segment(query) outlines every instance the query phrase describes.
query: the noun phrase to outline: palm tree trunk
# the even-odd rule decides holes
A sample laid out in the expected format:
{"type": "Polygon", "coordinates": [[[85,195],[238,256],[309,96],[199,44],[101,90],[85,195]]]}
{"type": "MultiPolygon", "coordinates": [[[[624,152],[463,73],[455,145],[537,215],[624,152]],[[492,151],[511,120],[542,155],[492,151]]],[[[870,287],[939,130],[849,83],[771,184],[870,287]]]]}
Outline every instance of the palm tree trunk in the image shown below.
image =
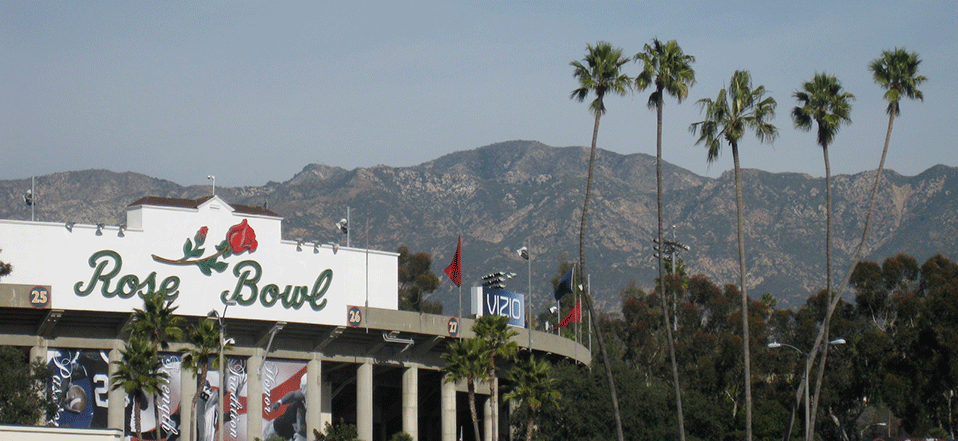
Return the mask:
{"type": "MultiPolygon", "coordinates": [[[[600,323],[601,319],[595,311],[588,284],[584,284],[583,294],[590,312],[594,318],[592,322],[594,330],[597,336],[597,341],[602,357],[609,385],[618,441],[624,441],[624,437],[618,400],[611,368],[611,362],[608,356],[600,323]]],[[[587,224],[587,216],[594,171],[597,137],[601,114],[596,112],[587,179],[587,184],[580,225],[579,240],[580,277],[585,277],[587,273],[585,254],[585,235],[587,224]]]]}
{"type": "Polygon", "coordinates": [[[144,439],[142,438],[141,417],[141,408],[140,399],[135,394],[134,397],[133,403],[134,409],[134,423],[138,441],[144,439]]]}
{"type": "Polygon", "coordinates": [[[190,426],[189,429],[189,441],[194,441],[196,438],[196,410],[199,398],[202,388],[205,383],[208,372],[208,365],[204,364],[201,370],[200,376],[197,382],[197,389],[194,393],[191,404],[191,411],[189,421],[190,426]]]}
{"type": "MultiPolygon", "coordinates": [[[[832,301],[840,296],[833,296],[831,274],[831,230],[832,204],[830,178],[830,163],[828,155],[827,145],[823,145],[823,155],[825,166],[826,204],[826,299],[830,300],[820,333],[823,338],[822,342],[827,342],[830,330],[830,320],[833,312],[832,301]]],[[[817,379],[814,396],[812,400],[809,427],[809,431],[806,441],[811,441],[814,433],[819,395],[824,373],[828,349],[827,351],[827,343],[822,351],[822,358],[819,365],[817,373],[817,379]]]]}
{"type": "Polygon", "coordinates": [[[534,413],[535,415],[534,409],[530,408],[530,414],[527,420],[527,428],[526,441],[532,441],[533,434],[534,430],[534,413]]]}
{"type": "MultiPolygon", "coordinates": [[[[867,212],[862,235],[850,268],[836,291],[836,295],[832,297],[826,312],[825,320],[829,321],[842,296],[844,290],[849,282],[854,271],[861,257],[870,227],[870,223],[877,197],[877,194],[886,157],[892,131],[894,119],[894,115],[890,113],[888,128],[886,134],[885,142],[875,180],[870,198],[869,207],[867,212]]],[[[827,334],[826,329],[823,327],[817,336],[814,344],[809,354],[809,358],[813,360],[821,348],[827,334]]]]}
{"type": "MultiPolygon", "coordinates": [[[[658,253],[658,270],[663,312],[668,343],[676,404],[679,437],[679,441],[685,441],[684,420],[681,391],[676,358],[674,338],[672,334],[672,326],[670,322],[670,313],[666,296],[666,281],[664,271],[664,239],[663,200],[662,167],[662,110],[664,102],[662,98],[662,87],[658,87],[657,93],[659,97],[656,104],[657,114],[657,150],[656,173],[657,194],[658,242],[660,249],[658,253]]],[[[677,263],[672,261],[673,273],[677,263]]],[[[678,293],[672,293],[675,297],[678,293]]]]}
{"type": "Polygon", "coordinates": [[[748,301],[746,279],[746,265],[744,235],[744,208],[741,173],[737,143],[731,143],[735,174],[737,221],[737,234],[740,275],[741,306],[742,312],[743,341],[745,395],[745,421],[746,441],[752,441],[752,403],[750,361],[750,335],[748,315],[748,301]]]}
{"type": "Polygon", "coordinates": [[[478,419],[476,407],[475,386],[473,380],[469,379],[467,382],[468,386],[468,390],[470,409],[474,432],[476,441],[481,441],[481,437],[478,423],[478,419]]]}

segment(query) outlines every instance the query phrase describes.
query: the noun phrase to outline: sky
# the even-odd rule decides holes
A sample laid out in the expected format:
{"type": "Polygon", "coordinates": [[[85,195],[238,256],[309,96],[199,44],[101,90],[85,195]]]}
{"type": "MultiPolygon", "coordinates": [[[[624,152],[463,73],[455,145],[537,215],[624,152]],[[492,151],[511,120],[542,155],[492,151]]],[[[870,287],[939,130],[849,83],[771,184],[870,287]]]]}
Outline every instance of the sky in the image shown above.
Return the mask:
{"type": "MultiPolygon", "coordinates": [[[[633,56],[654,38],[676,41],[695,61],[696,81],[685,101],[667,100],[664,109],[664,160],[704,176],[717,177],[733,167],[729,149],[711,164],[687,127],[703,118],[696,100],[715,97],[736,70],[748,70],[779,104],[775,120],[780,135],[770,146],[749,135],[740,145],[742,167],[824,176],[823,158],[813,133],[794,130],[790,117],[794,91],[820,71],[835,75],[855,98],[849,126],[842,128],[829,150],[833,175],[876,169],[888,121],[882,94],[866,66],[884,50],[902,47],[920,54],[924,101],[905,101],[895,122],[887,167],[910,177],[938,164],[958,167],[955,152],[958,142],[958,2],[946,1],[674,1],[663,3],[594,0],[286,2],[114,2],[0,1],[0,179],[20,179],[57,172],[90,169],[136,172],[186,185],[206,185],[211,174],[221,186],[257,185],[287,180],[311,162],[341,167],[412,166],[455,152],[511,140],[533,140],[557,147],[590,145],[594,120],[586,104],[569,99],[576,84],[570,62],[584,58],[587,44],[607,41],[633,56]]],[[[608,112],[601,120],[597,147],[623,154],[655,154],[655,112],[647,108],[648,90],[605,99],[608,112]]],[[[636,76],[640,65],[629,62],[624,72],[636,76]]]]}

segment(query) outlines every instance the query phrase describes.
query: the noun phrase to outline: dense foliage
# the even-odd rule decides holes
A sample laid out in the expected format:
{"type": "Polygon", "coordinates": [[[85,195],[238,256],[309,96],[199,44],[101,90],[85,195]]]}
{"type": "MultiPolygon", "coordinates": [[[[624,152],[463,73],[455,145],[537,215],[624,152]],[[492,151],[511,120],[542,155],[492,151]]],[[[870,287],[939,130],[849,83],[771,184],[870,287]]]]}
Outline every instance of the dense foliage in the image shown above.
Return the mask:
{"type": "Polygon", "coordinates": [[[23,425],[32,425],[37,423],[56,409],[56,405],[47,399],[48,392],[47,383],[51,375],[51,368],[38,360],[30,362],[26,353],[19,348],[8,346],[0,346],[0,373],[0,424],[23,425]]]}
{"type": "Polygon", "coordinates": [[[399,302],[399,309],[403,310],[442,314],[443,304],[437,300],[428,300],[427,296],[439,287],[439,278],[431,271],[432,257],[426,252],[410,253],[406,246],[400,246],[397,251],[399,255],[398,262],[399,302]]]}
{"type": "MultiPolygon", "coordinates": [[[[853,295],[840,302],[832,318],[830,339],[843,338],[846,344],[830,346],[822,387],[815,434],[817,439],[854,441],[871,436],[916,437],[936,436],[954,439],[958,424],[958,362],[958,264],[938,255],[920,265],[910,256],[898,255],[881,262],[861,262],[852,276],[853,295]]],[[[718,286],[702,275],[691,276],[669,276],[671,286],[685,287],[677,295],[675,340],[685,411],[687,438],[694,440],[732,440],[744,437],[741,319],[737,285],[718,286]]],[[[614,374],[624,393],[620,401],[627,440],[676,439],[675,402],[670,395],[672,380],[660,300],[655,293],[645,293],[632,286],[622,292],[621,315],[604,315],[614,374]]],[[[749,301],[749,326],[752,338],[753,437],[759,441],[803,438],[804,403],[795,398],[805,370],[805,355],[786,348],[769,348],[768,342],[782,342],[804,352],[809,350],[824,319],[828,298],[824,290],[797,309],[775,309],[773,302],[749,301]]],[[[613,439],[612,412],[603,370],[562,363],[554,368],[557,388],[562,397],[557,408],[542,408],[535,439],[613,439]]]]}

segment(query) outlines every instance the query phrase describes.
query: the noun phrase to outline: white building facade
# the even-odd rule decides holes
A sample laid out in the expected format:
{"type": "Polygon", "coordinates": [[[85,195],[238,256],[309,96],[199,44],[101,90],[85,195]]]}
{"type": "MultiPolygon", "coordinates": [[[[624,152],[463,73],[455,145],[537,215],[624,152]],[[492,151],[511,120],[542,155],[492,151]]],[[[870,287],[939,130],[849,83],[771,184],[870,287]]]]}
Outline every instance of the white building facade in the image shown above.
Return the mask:
{"type": "MultiPolygon", "coordinates": [[[[148,409],[142,409],[144,439],[189,439],[188,422],[196,421],[199,440],[218,440],[219,388],[224,389],[223,439],[313,439],[313,430],[322,431],[327,423],[345,422],[357,425],[360,440],[384,440],[402,430],[417,439],[443,441],[459,439],[460,427],[470,424],[462,386],[442,381],[440,356],[453,339],[471,336],[471,319],[398,311],[397,253],[282,239],[281,217],[265,208],[233,205],[215,196],[195,200],[146,197],[127,207],[127,224],[116,226],[42,222],[0,221],[0,260],[14,264],[13,273],[0,280],[0,337],[5,345],[30,347],[32,356],[42,358],[55,369],[50,385],[60,408],[48,424],[62,427],[121,429],[129,436],[132,408],[122,389],[112,390],[109,383],[124,344],[124,328],[147,292],[164,293],[190,325],[206,318],[213,311],[223,319],[225,336],[234,340],[221,377],[211,371],[206,384],[197,385],[193,373],[180,367],[182,344],[174,344],[161,358],[170,380],[148,409]],[[198,392],[200,399],[195,416],[191,416],[191,403],[198,392]]],[[[554,335],[520,329],[517,343],[546,357],[591,362],[587,348],[554,335]]],[[[487,436],[495,424],[485,418],[487,436]]],[[[507,433],[504,421],[498,422],[500,433],[507,433]]]]}

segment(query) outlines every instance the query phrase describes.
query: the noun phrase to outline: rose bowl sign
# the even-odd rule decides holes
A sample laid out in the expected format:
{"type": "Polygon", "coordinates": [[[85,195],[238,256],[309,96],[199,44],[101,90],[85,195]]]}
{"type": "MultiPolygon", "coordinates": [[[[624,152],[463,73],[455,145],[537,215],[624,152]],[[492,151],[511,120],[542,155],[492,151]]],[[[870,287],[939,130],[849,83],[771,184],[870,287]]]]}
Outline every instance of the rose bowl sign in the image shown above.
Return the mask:
{"type": "Polygon", "coordinates": [[[128,206],[126,227],[115,227],[34,222],[0,221],[0,243],[3,247],[5,261],[13,262],[16,270],[2,282],[51,286],[51,309],[126,311],[142,306],[142,296],[148,293],[161,293],[174,301],[180,314],[202,316],[230,301],[236,301],[238,308],[230,308],[229,317],[341,325],[346,324],[345,313],[348,304],[364,303],[368,292],[370,307],[397,309],[397,254],[389,252],[363,250],[298,241],[281,241],[281,217],[260,207],[231,206],[215,196],[195,200],[156,198],[144,198],[128,206]]]}

